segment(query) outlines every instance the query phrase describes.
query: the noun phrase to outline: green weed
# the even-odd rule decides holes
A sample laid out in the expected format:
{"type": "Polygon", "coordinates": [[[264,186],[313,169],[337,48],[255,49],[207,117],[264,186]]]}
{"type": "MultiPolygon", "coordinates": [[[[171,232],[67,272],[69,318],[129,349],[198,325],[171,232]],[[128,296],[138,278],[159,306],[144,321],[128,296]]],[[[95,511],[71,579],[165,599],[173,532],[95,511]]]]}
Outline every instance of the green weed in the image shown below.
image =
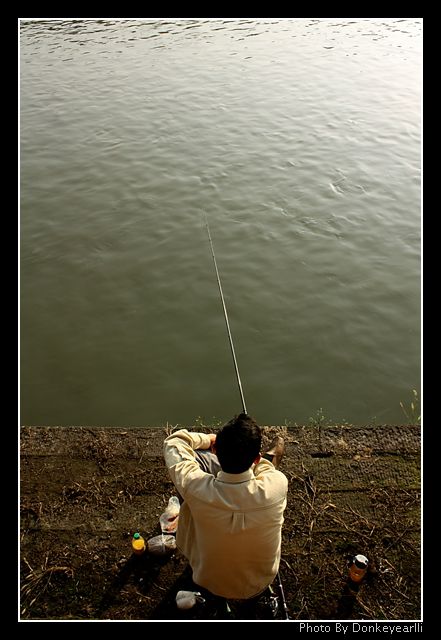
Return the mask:
{"type": "Polygon", "coordinates": [[[400,405],[403,412],[411,424],[420,424],[421,420],[420,409],[420,402],[419,398],[418,393],[415,389],[412,389],[413,398],[410,403],[409,407],[405,408],[404,404],[400,400],[400,405]]]}

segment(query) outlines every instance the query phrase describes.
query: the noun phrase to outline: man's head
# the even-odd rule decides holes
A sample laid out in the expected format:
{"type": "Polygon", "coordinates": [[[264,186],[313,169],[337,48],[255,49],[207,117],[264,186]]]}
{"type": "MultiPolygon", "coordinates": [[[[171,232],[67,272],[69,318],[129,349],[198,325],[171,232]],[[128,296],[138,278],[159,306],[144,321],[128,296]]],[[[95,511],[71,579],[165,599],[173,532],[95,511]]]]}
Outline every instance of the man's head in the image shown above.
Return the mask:
{"type": "Polygon", "coordinates": [[[262,436],[260,428],[253,419],[246,414],[242,413],[226,424],[217,434],[215,445],[216,453],[221,467],[224,472],[236,474],[241,473],[250,468],[253,463],[258,461],[260,454],[262,436]]]}

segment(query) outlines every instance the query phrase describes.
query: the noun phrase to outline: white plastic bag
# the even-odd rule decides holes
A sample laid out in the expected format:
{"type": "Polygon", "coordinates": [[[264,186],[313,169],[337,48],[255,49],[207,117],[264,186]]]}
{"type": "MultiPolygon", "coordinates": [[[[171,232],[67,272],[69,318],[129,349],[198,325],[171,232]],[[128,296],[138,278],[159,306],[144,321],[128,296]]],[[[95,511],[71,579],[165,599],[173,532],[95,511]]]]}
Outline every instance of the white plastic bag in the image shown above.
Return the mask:
{"type": "Polygon", "coordinates": [[[198,602],[202,603],[206,600],[201,596],[200,592],[186,591],[182,590],[177,592],[176,599],[176,603],[178,608],[184,610],[191,609],[198,602]]]}
{"type": "Polygon", "coordinates": [[[176,541],[175,536],[171,535],[166,535],[162,534],[151,538],[147,541],[147,547],[149,552],[155,555],[166,555],[172,552],[176,549],[176,541]]]}

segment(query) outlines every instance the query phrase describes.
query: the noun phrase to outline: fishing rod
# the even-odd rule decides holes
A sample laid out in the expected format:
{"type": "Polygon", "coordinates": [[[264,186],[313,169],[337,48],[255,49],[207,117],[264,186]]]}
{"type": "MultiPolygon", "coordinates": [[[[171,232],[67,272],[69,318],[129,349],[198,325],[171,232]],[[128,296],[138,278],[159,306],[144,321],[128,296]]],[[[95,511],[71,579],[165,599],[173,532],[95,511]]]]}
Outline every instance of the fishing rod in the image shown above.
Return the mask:
{"type": "Polygon", "coordinates": [[[290,620],[289,612],[285,597],[283,586],[281,581],[280,572],[278,572],[277,575],[279,589],[283,606],[285,618],[286,620],[290,620]]]}
{"type": "MultiPolygon", "coordinates": [[[[222,303],[227,330],[230,346],[234,364],[238,385],[243,409],[243,413],[247,414],[244,396],[239,372],[232,336],[229,323],[228,316],[218,269],[212,240],[207,217],[206,212],[204,212],[207,231],[211,249],[221,299],[222,303]]],[[[278,584],[283,606],[285,617],[288,621],[290,619],[279,571],[277,574],[278,584]]]]}
{"type": "Polygon", "coordinates": [[[244,414],[247,414],[244,396],[239,372],[233,341],[228,318],[220,277],[218,269],[213,245],[206,213],[205,214],[205,221],[213,259],[216,273],[219,290],[222,303],[227,330],[230,346],[234,364],[238,385],[244,414]]]}

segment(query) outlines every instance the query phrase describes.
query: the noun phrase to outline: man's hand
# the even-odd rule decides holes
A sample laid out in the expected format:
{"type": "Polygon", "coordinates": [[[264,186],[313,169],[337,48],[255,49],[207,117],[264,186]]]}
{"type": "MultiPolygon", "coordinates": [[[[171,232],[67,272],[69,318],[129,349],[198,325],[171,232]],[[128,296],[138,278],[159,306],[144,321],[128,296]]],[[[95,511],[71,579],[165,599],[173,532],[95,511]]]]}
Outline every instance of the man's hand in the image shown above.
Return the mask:
{"type": "Polygon", "coordinates": [[[216,434],[208,434],[210,439],[210,445],[209,449],[214,453],[215,452],[215,448],[216,434]]]}

